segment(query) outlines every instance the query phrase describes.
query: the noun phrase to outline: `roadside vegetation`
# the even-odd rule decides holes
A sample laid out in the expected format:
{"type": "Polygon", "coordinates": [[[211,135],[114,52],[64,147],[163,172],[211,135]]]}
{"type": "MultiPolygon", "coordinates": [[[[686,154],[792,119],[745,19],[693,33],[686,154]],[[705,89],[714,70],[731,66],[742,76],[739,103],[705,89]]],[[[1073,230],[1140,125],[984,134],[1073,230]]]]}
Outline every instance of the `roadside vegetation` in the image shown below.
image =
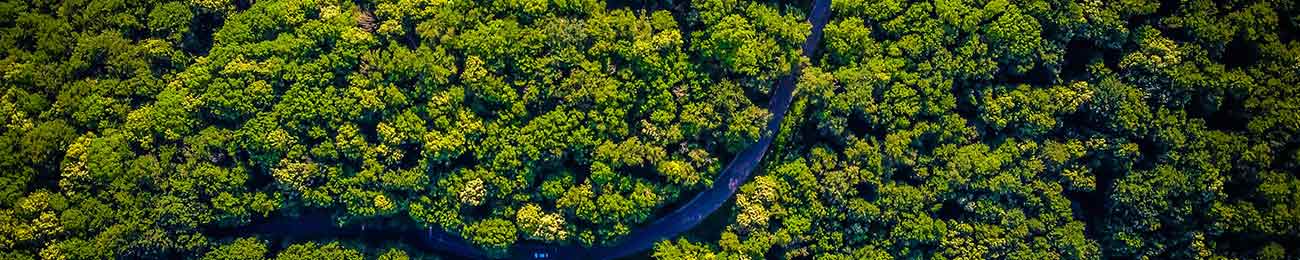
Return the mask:
{"type": "Polygon", "coordinates": [[[1300,45],[1295,39],[1300,20],[1296,4],[1286,0],[1076,1],[1038,0],[833,1],[820,51],[808,59],[799,51],[812,26],[805,20],[812,2],[701,0],[685,1],[505,0],[3,0],[0,4],[0,259],[398,259],[439,257],[398,243],[343,238],[305,241],[211,231],[253,225],[267,219],[325,212],[339,225],[443,230],[459,235],[494,256],[505,256],[508,247],[527,242],[588,247],[613,244],[709,187],[724,165],[760,136],[769,116],[766,106],[777,78],[803,65],[794,100],[775,144],[729,206],[719,210],[724,227],[659,243],[650,254],[659,259],[880,258],[987,259],[1294,259],[1300,252],[1300,45]]]}

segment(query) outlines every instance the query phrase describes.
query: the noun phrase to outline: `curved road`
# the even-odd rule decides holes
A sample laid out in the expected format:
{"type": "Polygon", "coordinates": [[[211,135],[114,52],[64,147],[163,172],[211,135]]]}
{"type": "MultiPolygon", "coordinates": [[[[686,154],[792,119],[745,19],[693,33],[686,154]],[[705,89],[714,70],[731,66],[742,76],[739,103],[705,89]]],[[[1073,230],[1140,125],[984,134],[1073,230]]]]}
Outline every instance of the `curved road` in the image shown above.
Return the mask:
{"type": "MultiPolygon", "coordinates": [[[[760,139],[737,155],[727,166],[715,180],[712,187],[702,192],[682,207],[652,223],[634,231],[621,242],[613,246],[593,248],[576,257],[565,255],[558,259],[610,259],[624,257],[651,248],[655,242],[672,238],[692,228],[730,199],[740,185],[744,183],[762,159],[779,131],[790,103],[801,68],[797,63],[789,74],[780,79],[769,103],[768,108],[772,115],[760,139]]],[[[809,21],[812,25],[811,31],[802,46],[803,55],[811,57],[820,43],[823,29],[829,18],[829,0],[818,0],[814,2],[809,21]]]]}
{"type": "MultiPolygon", "coordinates": [[[[768,122],[761,138],[737,155],[718,176],[712,187],[698,194],[683,206],[650,224],[635,230],[616,245],[587,248],[573,245],[556,245],[528,242],[517,244],[511,247],[512,256],[517,259],[609,259],[625,257],[652,248],[655,242],[670,239],[692,228],[730,199],[740,185],[744,183],[761,160],[778,133],[790,103],[801,66],[794,65],[791,73],[780,79],[768,107],[773,116],[768,122]]],[[[391,239],[398,239],[423,250],[443,252],[466,258],[482,259],[487,257],[484,252],[461,237],[436,229],[402,231],[382,228],[367,230],[363,226],[336,227],[327,211],[294,217],[285,217],[255,225],[213,232],[217,234],[249,234],[254,233],[311,237],[316,236],[379,236],[391,239]]],[[[810,33],[801,47],[805,57],[814,54],[822,38],[823,29],[829,18],[829,0],[816,0],[808,18],[812,26],[810,33]]]]}

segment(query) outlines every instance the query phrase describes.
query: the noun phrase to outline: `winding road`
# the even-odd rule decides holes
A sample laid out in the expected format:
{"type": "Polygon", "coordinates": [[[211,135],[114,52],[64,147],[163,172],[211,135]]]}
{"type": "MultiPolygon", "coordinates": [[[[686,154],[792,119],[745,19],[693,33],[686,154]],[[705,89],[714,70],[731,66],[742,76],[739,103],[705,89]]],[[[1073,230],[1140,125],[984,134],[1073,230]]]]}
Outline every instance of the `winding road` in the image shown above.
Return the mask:
{"type": "MultiPolygon", "coordinates": [[[[514,259],[611,259],[625,257],[651,248],[656,242],[670,239],[694,227],[725,203],[748,178],[760,161],[777,135],[791,101],[802,66],[794,65],[790,74],[780,78],[768,106],[772,114],[760,139],[737,155],[718,176],[711,187],[698,194],[683,206],[653,222],[631,232],[621,241],[615,245],[586,248],[574,245],[559,245],[525,242],[512,246],[510,250],[514,259]]],[[[382,228],[372,228],[368,230],[363,226],[337,227],[328,213],[311,213],[300,216],[282,217],[254,225],[227,230],[218,230],[216,234],[251,234],[292,235],[305,237],[318,236],[352,236],[396,238],[423,250],[442,252],[460,257],[476,259],[488,258],[484,251],[462,238],[438,229],[416,230],[397,230],[382,228]]],[[[802,46],[803,55],[810,56],[814,54],[821,41],[824,26],[828,22],[830,0],[815,0],[808,18],[813,27],[802,46]]]]}

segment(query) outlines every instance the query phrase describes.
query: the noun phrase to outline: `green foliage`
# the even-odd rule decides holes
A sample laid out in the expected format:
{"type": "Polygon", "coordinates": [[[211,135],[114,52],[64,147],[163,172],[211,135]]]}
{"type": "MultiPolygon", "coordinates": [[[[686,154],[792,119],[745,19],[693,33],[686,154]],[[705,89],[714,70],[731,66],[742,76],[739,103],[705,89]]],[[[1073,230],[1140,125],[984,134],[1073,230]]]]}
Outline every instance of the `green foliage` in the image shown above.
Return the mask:
{"type": "Polygon", "coordinates": [[[752,85],[746,84],[746,88],[766,92],[771,87],[766,84],[775,81],[776,77],[788,73],[792,64],[797,63],[798,47],[808,32],[809,24],[801,22],[803,12],[799,12],[794,9],[780,9],[759,3],[712,0],[692,3],[697,10],[703,30],[692,32],[692,36],[695,52],[711,61],[716,61],[720,66],[718,74],[738,74],[748,81],[759,80],[752,85]]]}
{"type": "Polygon", "coordinates": [[[526,237],[546,241],[563,241],[567,239],[568,234],[564,226],[565,224],[562,216],[554,213],[546,213],[538,206],[529,204],[517,211],[515,222],[519,227],[519,231],[526,237]]]}
{"type": "Polygon", "coordinates": [[[1020,259],[1185,258],[1190,259],[1285,258],[1297,254],[1287,243],[1295,238],[1293,188],[1294,154],[1285,151],[1296,146],[1294,115],[1295,59],[1296,44],[1272,17],[1295,10],[1293,4],[1270,1],[1213,2],[1095,1],[832,1],[820,65],[803,68],[797,93],[771,159],[736,195],[733,218],[720,235],[702,237],[706,242],[662,242],[656,246],[656,258],[669,259],[716,255],[722,258],[813,258],[836,259],[922,258],[951,259],[1020,259]]]}
{"type": "Polygon", "coordinates": [[[325,259],[364,259],[362,254],[358,251],[346,248],[336,242],[321,245],[314,242],[306,242],[308,243],[296,244],[287,247],[276,255],[275,259],[280,260],[302,260],[325,259]]]}
{"type": "Polygon", "coordinates": [[[668,240],[656,242],[653,257],[659,259],[719,259],[714,250],[703,245],[682,239],[676,240],[668,240]]]}
{"type": "Polygon", "coordinates": [[[266,258],[268,252],[265,243],[254,238],[241,238],[215,248],[202,257],[206,260],[245,260],[262,259],[266,258]]]}
{"type": "Polygon", "coordinates": [[[810,2],[668,1],[523,0],[499,1],[392,0],[143,0],[0,0],[0,259],[203,259],[403,259],[427,257],[402,245],[343,244],[328,236],[315,241],[269,240],[213,231],[254,225],[267,219],[323,212],[339,226],[447,230],[501,257],[514,244],[533,242],[581,246],[613,245],[711,185],[726,162],[763,136],[775,81],[800,66],[795,96],[779,134],[751,181],[739,185],[733,206],[721,209],[722,232],[658,242],[653,257],[664,259],[824,258],[1055,259],[1296,258],[1300,217],[1300,86],[1297,4],[1272,0],[1101,1],[945,0],[831,1],[831,18],[817,53],[800,53],[812,26],[806,20],[810,2]]]}
{"type": "MultiPolygon", "coordinates": [[[[517,231],[514,223],[508,220],[502,219],[489,219],[474,223],[466,226],[464,234],[467,239],[477,244],[484,245],[492,255],[505,255],[507,248],[517,240],[517,231]]],[[[524,226],[533,224],[525,222],[524,226]]]]}
{"type": "Polygon", "coordinates": [[[986,27],[985,35],[991,46],[998,46],[993,49],[993,55],[1001,57],[1003,67],[1010,67],[1010,73],[1017,74],[1028,72],[1039,61],[1042,27],[1034,17],[1023,14],[1021,10],[1014,5],[1009,5],[1003,14],[986,27]]]}

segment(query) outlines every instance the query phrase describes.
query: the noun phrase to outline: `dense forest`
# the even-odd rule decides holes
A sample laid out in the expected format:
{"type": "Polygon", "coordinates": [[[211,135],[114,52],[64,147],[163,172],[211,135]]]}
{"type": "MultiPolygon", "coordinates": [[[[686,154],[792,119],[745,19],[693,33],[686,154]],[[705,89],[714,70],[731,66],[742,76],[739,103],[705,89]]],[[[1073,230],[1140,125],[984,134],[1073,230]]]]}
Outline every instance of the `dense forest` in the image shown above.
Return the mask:
{"type": "Polygon", "coordinates": [[[815,1],[637,0],[0,0],[0,193],[0,259],[423,259],[458,258],[393,239],[230,232],[276,219],[323,214],[337,227],[444,231],[462,238],[492,257],[523,257],[509,248],[525,243],[586,248],[615,245],[710,187],[723,168],[760,137],[775,135],[775,141],[732,199],[691,232],[660,242],[640,256],[661,259],[1300,259],[1300,41],[1300,6],[1288,0],[832,0],[823,37],[810,54],[801,48],[815,26],[807,19],[815,1]],[[778,80],[787,74],[798,77],[793,100],[777,132],[764,131],[778,80]]]}

